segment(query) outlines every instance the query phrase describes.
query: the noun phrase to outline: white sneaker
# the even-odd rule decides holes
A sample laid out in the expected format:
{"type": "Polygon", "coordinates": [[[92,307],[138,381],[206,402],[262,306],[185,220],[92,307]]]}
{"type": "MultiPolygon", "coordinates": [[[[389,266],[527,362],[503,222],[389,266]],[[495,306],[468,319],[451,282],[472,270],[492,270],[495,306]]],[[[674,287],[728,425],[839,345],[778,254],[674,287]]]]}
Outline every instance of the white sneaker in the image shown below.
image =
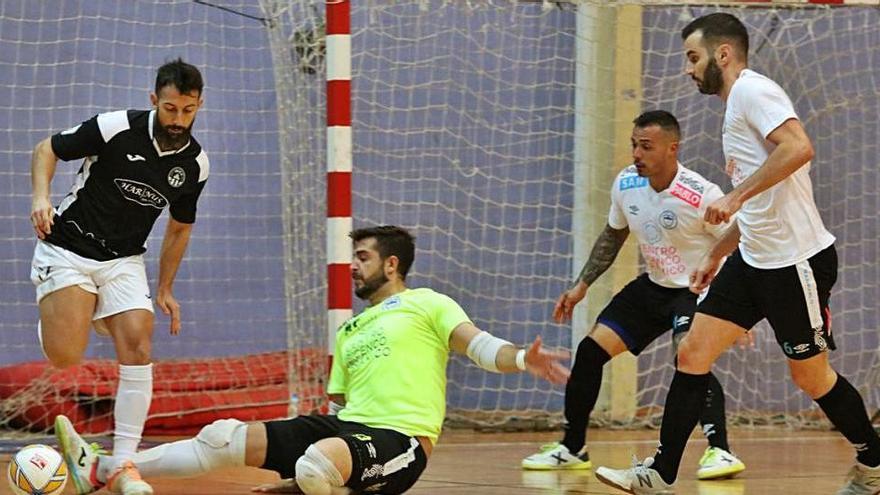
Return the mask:
{"type": "Polygon", "coordinates": [[[104,453],[96,443],[89,444],[77,433],[69,419],[63,415],[58,415],[55,420],[55,433],[60,449],[69,469],[70,476],[74,482],[76,494],[82,495],[94,492],[105,485],[97,480],[98,456],[104,453]]]}
{"type": "Polygon", "coordinates": [[[521,465],[523,469],[532,470],[565,470],[588,469],[593,467],[586,449],[576,455],[571,454],[568,448],[560,443],[552,443],[542,446],[539,452],[531,455],[523,459],[521,465]]]}
{"type": "Polygon", "coordinates": [[[880,494],[880,466],[872,468],[857,462],[849,472],[849,479],[846,485],[837,492],[837,495],[876,495],[880,494]]]}
{"type": "Polygon", "coordinates": [[[650,468],[654,461],[651,456],[641,462],[633,455],[633,467],[629,469],[612,469],[605,467],[599,467],[595,473],[597,478],[605,484],[635,495],[668,495],[673,494],[672,485],[666,483],[655,469],[650,468]]]}
{"type": "Polygon", "coordinates": [[[697,472],[697,478],[701,480],[715,479],[732,477],[746,469],[744,463],[731,453],[720,448],[714,447],[708,447],[699,462],[699,468],[697,472]]]}

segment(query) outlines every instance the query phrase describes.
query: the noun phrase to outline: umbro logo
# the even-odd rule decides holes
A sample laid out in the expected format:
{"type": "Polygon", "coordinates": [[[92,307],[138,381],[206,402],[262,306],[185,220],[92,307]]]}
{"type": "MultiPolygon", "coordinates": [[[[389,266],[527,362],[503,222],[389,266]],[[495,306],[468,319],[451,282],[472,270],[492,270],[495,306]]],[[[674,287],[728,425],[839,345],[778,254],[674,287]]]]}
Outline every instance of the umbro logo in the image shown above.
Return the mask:
{"type": "Polygon", "coordinates": [[[680,316],[675,318],[673,324],[674,328],[679,328],[686,325],[690,322],[690,316],[680,316]]]}
{"type": "Polygon", "coordinates": [[[133,162],[138,161],[146,161],[146,159],[140,155],[136,154],[132,155],[133,154],[127,154],[126,156],[128,160],[133,162]]]}

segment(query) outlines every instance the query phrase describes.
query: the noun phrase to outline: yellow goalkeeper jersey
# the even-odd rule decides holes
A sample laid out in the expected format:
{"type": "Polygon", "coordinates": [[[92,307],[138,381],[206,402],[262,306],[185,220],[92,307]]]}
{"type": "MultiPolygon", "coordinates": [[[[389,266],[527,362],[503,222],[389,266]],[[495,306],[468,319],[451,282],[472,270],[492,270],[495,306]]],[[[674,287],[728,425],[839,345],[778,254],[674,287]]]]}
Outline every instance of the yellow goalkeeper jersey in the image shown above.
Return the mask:
{"type": "Polygon", "coordinates": [[[346,406],[339,414],[339,419],[361,423],[371,427],[391,429],[411,436],[425,436],[435,443],[440,433],[445,414],[446,398],[446,368],[448,360],[450,334],[460,324],[470,321],[463,309],[449,297],[426,288],[406,290],[392,296],[354,316],[337,330],[334,358],[327,392],[331,394],[345,394],[346,406]]]}

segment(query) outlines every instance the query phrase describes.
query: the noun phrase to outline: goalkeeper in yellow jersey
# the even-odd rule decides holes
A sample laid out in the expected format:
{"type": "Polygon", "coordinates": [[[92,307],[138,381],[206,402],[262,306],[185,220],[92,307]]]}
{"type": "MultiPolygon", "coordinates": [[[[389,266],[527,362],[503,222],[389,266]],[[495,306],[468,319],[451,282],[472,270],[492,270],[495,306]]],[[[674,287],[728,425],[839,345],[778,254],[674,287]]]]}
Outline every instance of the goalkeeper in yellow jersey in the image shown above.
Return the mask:
{"type": "MultiPolygon", "coordinates": [[[[332,399],[330,415],[302,416],[285,420],[246,424],[234,419],[219,420],[203,428],[195,438],[164,444],[137,454],[132,459],[143,477],[193,477],[221,467],[252,466],[275,471],[290,481],[287,488],[310,495],[367,493],[399,494],[409,489],[421,475],[439,435],[445,414],[447,360],[450,350],[466,355],[487,371],[504,373],[524,371],[558,384],[565,383],[570,372],[564,362],[569,352],[544,349],[539,336],[526,350],[478,329],[454,299],[427,288],[408,289],[404,279],[415,257],[414,239],[405,229],[394,226],[382,226],[352,231],[353,249],[352,273],[356,296],[369,302],[369,307],[346,322],[337,332],[335,355],[327,391],[332,399]]],[[[66,417],[56,418],[56,431],[64,451],[84,460],[72,469],[71,474],[87,484],[91,474],[106,459],[79,437],[66,417]]]]}

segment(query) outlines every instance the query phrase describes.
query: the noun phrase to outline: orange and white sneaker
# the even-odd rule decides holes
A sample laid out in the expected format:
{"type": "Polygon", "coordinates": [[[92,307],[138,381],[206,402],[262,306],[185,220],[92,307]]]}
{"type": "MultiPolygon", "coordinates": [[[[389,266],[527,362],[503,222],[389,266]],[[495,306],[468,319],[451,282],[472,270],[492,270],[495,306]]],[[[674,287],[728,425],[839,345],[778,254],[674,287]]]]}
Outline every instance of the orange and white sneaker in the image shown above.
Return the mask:
{"type": "Polygon", "coordinates": [[[126,461],[108,478],[107,485],[108,489],[112,493],[124,495],[151,495],[154,493],[152,487],[142,479],[135,465],[130,461],[126,461]]]}

